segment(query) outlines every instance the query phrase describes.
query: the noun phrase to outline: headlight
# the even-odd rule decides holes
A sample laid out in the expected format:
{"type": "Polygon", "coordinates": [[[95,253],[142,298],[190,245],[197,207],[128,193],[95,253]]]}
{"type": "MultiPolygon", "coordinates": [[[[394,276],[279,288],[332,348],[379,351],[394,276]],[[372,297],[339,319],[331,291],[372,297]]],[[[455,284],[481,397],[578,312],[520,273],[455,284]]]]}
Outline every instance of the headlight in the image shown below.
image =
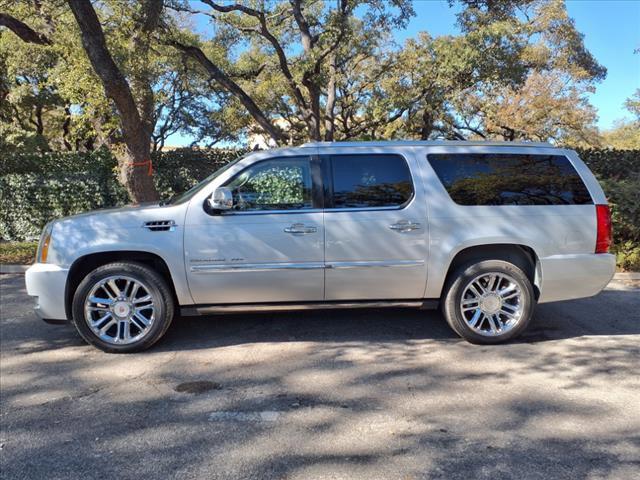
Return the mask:
{"type": "Polygon", "coordinates": [[[51,242],[51,238],[53,226],[53,222],[49,222],[44,228],[40,240],[37,252],[36,261],[38,263],[46,263],[51,242]]]}

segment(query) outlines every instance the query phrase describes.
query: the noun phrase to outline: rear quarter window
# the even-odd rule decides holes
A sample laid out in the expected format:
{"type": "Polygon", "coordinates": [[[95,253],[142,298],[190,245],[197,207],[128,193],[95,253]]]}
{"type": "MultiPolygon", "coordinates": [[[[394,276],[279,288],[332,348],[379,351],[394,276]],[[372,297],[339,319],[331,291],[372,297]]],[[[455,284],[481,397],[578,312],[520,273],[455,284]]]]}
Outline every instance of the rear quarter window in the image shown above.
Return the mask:
{"type": "Polygon", "coordinates": [[[461,205],[560,205],[593,204],[592,199],[585,185],[570,161],[564,155],[502,154],[498,153],[482,154],[428,154],[427,158],[438,177],[454,202],[461,205]]]}

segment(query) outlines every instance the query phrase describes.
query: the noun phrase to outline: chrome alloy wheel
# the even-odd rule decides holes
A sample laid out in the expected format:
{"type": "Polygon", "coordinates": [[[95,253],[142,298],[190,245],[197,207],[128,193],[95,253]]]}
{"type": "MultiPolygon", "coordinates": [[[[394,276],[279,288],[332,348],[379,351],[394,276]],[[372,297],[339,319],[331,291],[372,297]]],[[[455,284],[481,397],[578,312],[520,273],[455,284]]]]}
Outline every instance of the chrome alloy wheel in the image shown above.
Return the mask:
{"type": "Polygon", "coordinates": [[[126,345],[140,340],[150,331],[155,319],[156,306],[149,287],[140,281],[130,277],[118,275],[105,278],[96,283],[86,297],[84,309],[84,316],[86,322],[94,334],[104,341],[114,345],[126,345]]]}
{"type": "Polygon", "coordinates": [[[514,278],[504,273],[490,272],[478,276],[468,283],[464,290],[460,303],[460,309],[464,320],[473,331],[484,336],[495,336],[504,334],[514,328],[522,318],[523,310],[523,294],[520,286],[514,278]]]}

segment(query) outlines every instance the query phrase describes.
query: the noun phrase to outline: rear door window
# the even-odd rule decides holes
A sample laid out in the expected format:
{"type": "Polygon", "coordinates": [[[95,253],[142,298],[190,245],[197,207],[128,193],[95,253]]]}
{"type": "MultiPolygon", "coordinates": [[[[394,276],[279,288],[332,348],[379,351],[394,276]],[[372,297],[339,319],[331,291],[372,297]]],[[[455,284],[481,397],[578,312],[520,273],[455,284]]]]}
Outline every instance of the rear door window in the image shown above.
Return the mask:
{"type": "Polygon", "coordinates": [[[502,154],[498,153],[480,154],[428,154],[428,160],[453,201],[461,205],[554,205],[593,204],[592,199],[580,176],[567,158],[562,155],[502,154]]]}
{"type": "Polygon", "coordinates": [[[329,157],[330,180],[329,208],[363,208],[400,207],[406,204],[412,198],[414,191],[410,170],[404,158],[398,155],[380,154],[368,154],[364,155],[336,155],[329,157]]]}

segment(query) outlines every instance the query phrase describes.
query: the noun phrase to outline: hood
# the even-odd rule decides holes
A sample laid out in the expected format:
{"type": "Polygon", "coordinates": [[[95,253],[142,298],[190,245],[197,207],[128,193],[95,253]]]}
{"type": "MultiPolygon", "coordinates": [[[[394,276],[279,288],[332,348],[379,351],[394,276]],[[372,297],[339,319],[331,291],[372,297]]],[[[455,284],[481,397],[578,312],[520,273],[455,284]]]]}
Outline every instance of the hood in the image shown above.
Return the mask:
{"type": "Polygon", "coordinates": [[[82,213],[56,220],[56,230],[77,229],[94,229],[101,230],[117,228],[141,228],[145,222],[162,221],[172,221],[176,224],[181,224],[184,216],[185,205],[162,205],[156,202],[137,204],[116,208],[108,208],[82,213]]]}
{"type": "Polygon", "coordinates": [[[125,205],[121,207],[110,207],[93,210],[90,211],[72,215],[58,219],[55,221],[62,222],[69,220],[77,220],[88,217],[99,215],[106,215],[122,213],[127,214],[134,212],[139,212],[145,210],[152,210],[161,206],[159,202],[145,202],[147,203],[125,205]]]}

